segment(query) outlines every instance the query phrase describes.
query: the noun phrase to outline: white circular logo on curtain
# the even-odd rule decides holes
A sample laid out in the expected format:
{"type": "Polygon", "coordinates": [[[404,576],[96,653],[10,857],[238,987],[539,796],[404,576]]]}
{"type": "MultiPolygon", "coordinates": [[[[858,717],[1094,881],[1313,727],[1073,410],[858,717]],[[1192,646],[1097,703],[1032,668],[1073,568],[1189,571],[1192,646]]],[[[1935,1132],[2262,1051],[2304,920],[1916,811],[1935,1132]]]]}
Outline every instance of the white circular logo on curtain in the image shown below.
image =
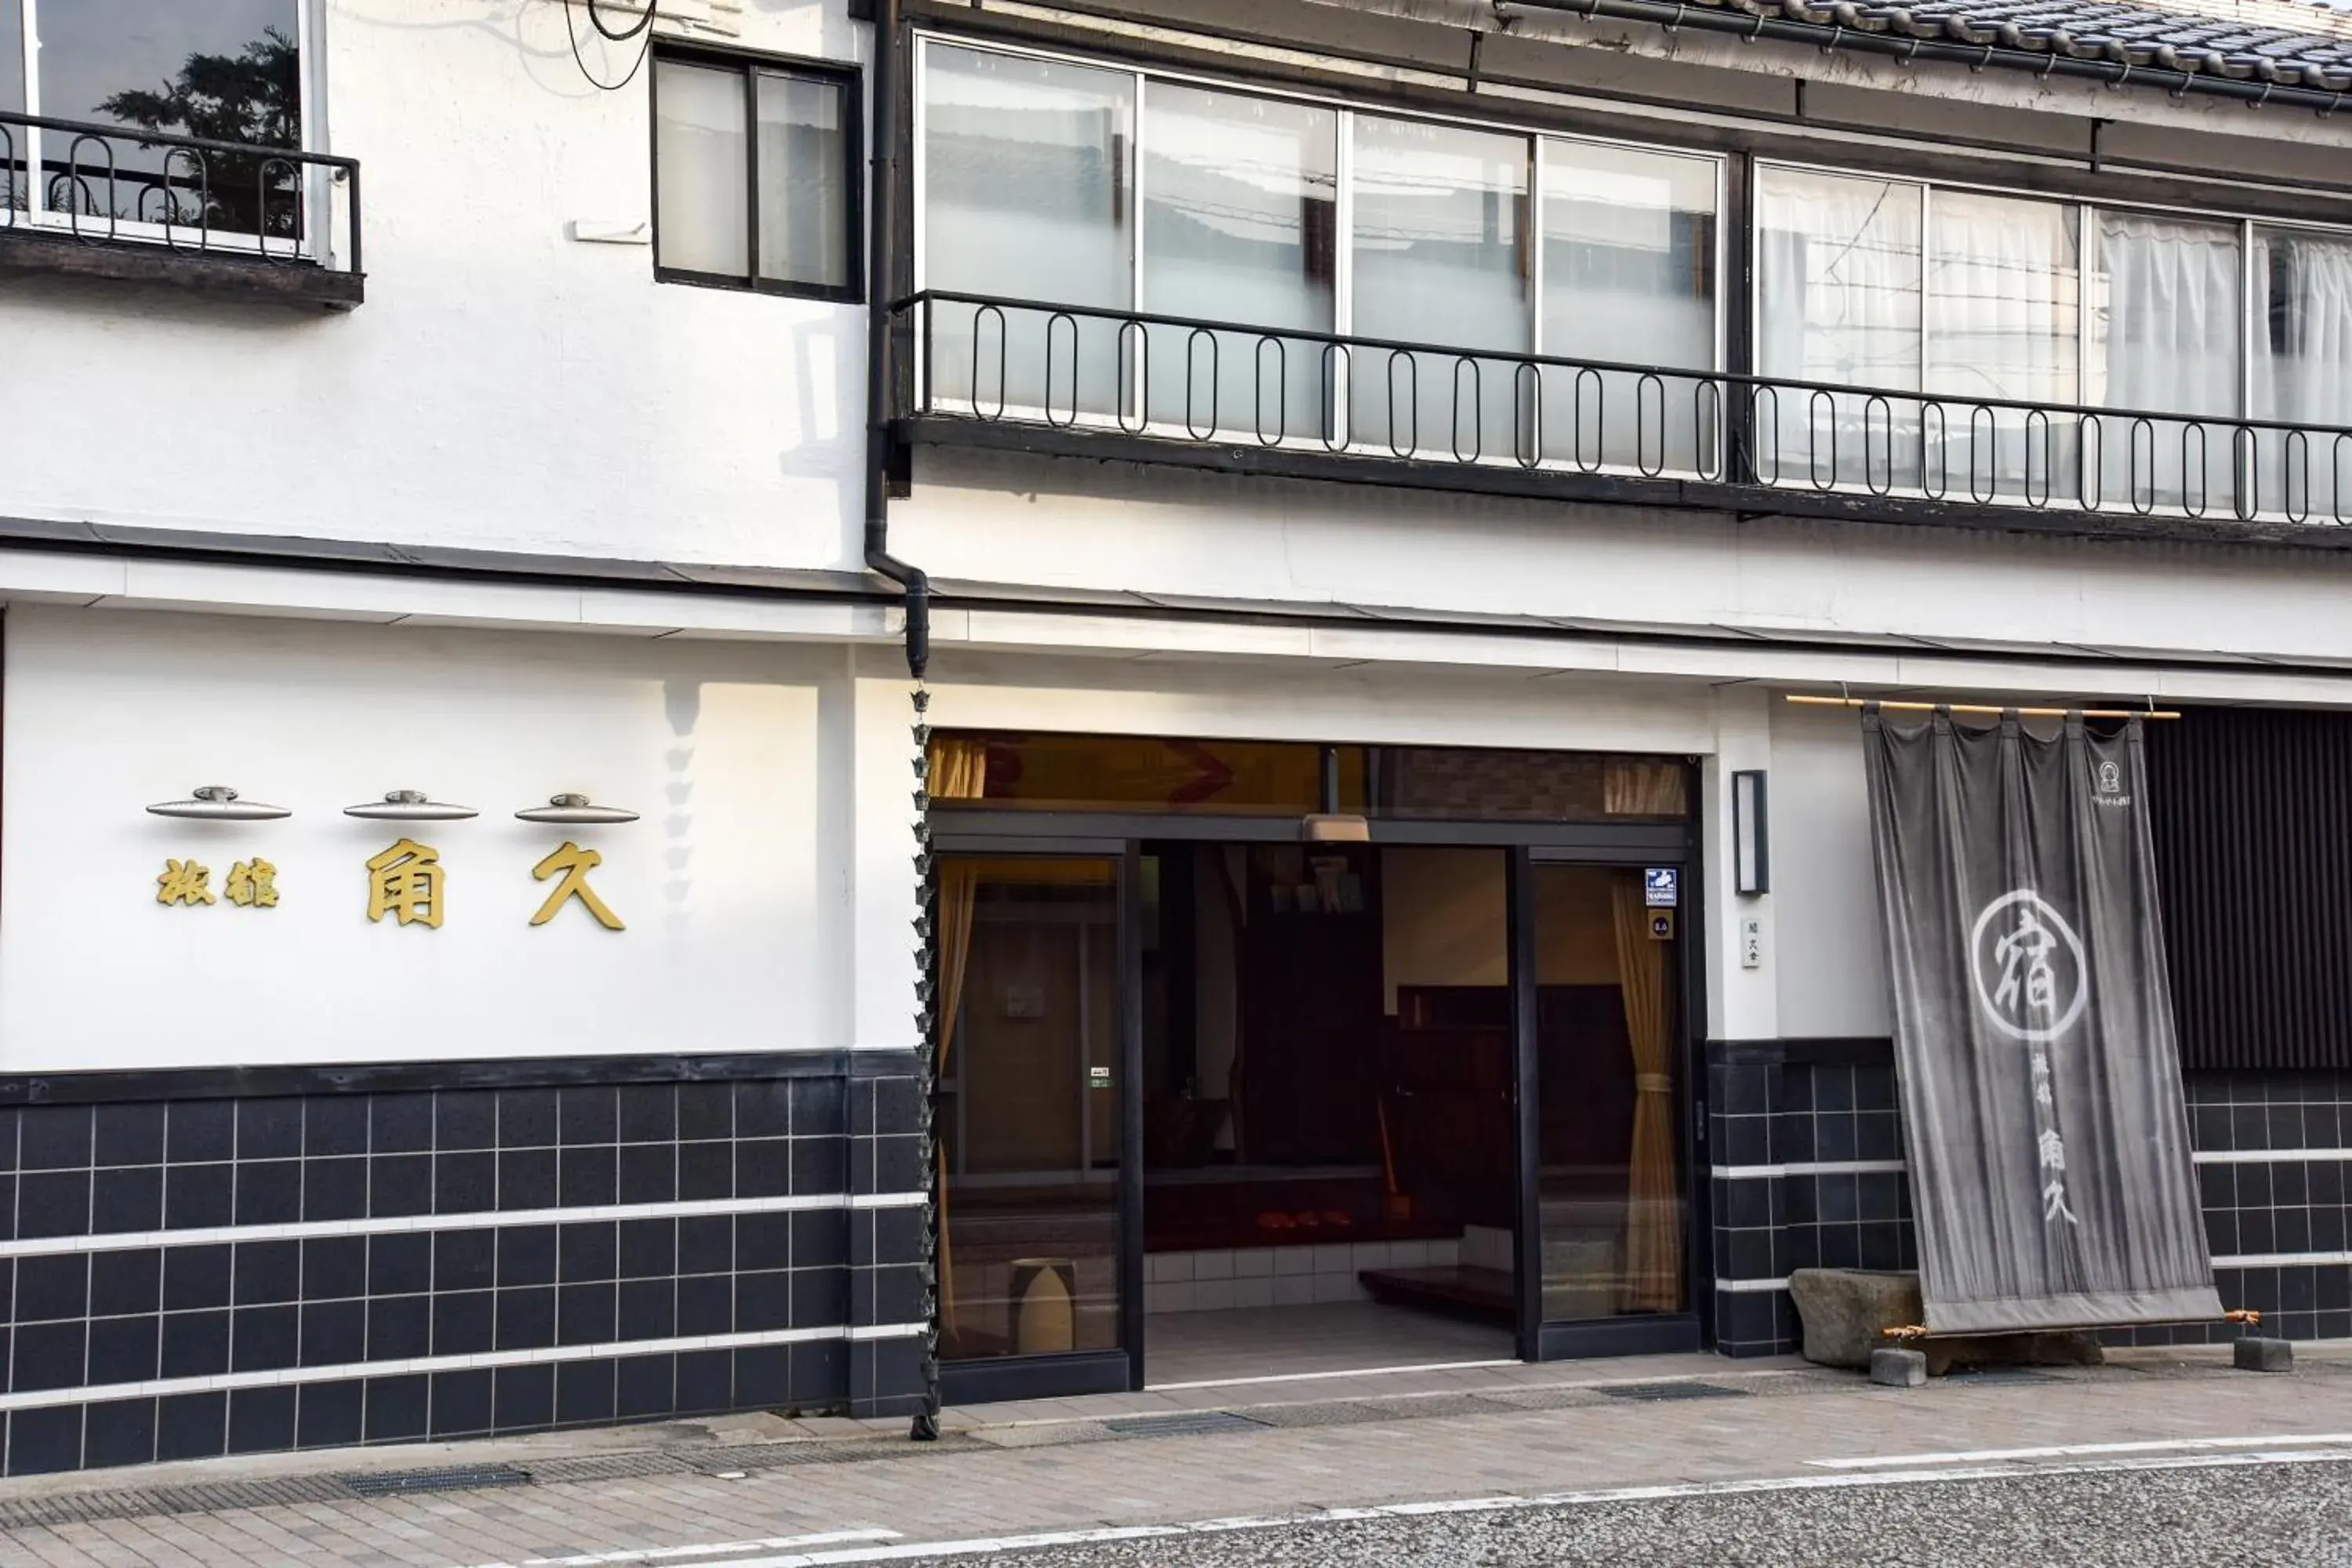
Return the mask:
{"type": "Polygon", "coordinates": [[[2087,963],[2082,940],[2060,911],[2032,889],[2018,888],[1989,902],[1976,921],[1969,942],[1969,971],[1978,1003],[1995,1029],[2015,1039],[2046,1043],[2063,1034],[2079,1019],[2087,1000],[2087,963]]]}

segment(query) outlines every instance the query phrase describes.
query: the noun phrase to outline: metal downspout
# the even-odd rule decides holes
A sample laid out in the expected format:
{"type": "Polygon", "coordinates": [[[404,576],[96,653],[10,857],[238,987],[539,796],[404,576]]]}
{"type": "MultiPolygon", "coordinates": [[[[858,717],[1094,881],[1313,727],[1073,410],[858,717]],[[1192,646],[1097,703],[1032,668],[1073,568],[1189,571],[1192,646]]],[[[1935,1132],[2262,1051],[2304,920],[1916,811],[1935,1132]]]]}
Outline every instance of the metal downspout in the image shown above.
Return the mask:
{"type": "Polygon", "coordinates": [[[872,214],[868,247],[870,273],[868,284],[869,372],[865,500],[864,562],[870,570],[899,584],[904,591],[906,657],[910,676],[919,682],[925,678],[929,652],[929,583],[924,572],[892,554],[888,548],[888,475],[893,441],[889,427],[894,376],[890,308],[897,269],[896,214],[899,185],[899,154],[896,102],[899,65],[899,7],[898,0],[876,0],[874,22],[875,53],[871,77],[872,214]]]}

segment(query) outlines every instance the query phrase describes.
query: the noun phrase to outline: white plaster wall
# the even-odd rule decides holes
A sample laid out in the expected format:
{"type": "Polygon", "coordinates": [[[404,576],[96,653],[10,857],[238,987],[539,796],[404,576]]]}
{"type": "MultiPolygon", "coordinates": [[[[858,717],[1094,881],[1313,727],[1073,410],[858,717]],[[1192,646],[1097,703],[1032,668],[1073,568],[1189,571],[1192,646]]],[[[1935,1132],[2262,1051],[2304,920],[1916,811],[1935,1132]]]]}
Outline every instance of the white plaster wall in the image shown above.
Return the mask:
{"type": "MultiPolygon", "coordinates": [[[[5,775],[0,793],[0,1070],[838,1047],[911,1038],[912,961],[893,952],[873,966],[902,1023],[888,1039],[860,1039],[852,984],[860,787],[845,746],[853,679],[847,652],[744,643],[652,641],[19,607],[6,617],[5,775]],[[474,820],[405,826],[442,855],[448,907],[441,930],[367,921],[365,860],[403,836],[404,826],[344,817],[340,808],[401,786],[481,809],[474,820]],[[277,909],[159,907],[156,882],[166,857],[200,858],[219,895],[234,861],[259,854],[278,867],[277,909]],[[605,857],[589,880],[628,929],[613,933],[569,905],[543,928],[526,923],[548,891],[531,867],[567,837],[605,857]],[[142,808],[216,781],[296,812],[284,821],[212,825],[157,817],[142,808]],[[555,827],[516,822],[511,813],[566,788],[644,814],[626,826],[555,827]]],[[[912,871],[901,858],[899,900],[912,909],[912,871]]]]}
{"type": "MultiPolygon", "coordinates": [[[[321,0],[320,65],[331,151],[362,162],[367,302],[346,315],[237,306],[176,293],[17,280],[0,292],[0,371],[9,392],[0,431],[0,514],[691,562],[829,566],[850,561],[862,455],[863,308],[654,282],[650,247],[582,243],[567,237],[573,219],[639,221],[651,216],[647,78],[607,94],[583,81],[562,33],[572,25],[592,67],[616,79],[638,46],[604,46],[581,12],[551,0],[321,0]]],[[[847,21],[844,0],[745,0],[740,37],[711,42],[842,61],[863,56],[869,29],[847,21]]]]}
{"type": "Polygon", "coordinates": [[[1780,1035],[1790,1038],[1889,1036],[1893,1026],[1870,837],[1867,798],[1858,719],[1853,711],[1787,705],[1775,699],[1772,716],[1769,795],[1771,892],[1762,902],[1771,912],[1768,945],[1777,982],[1777,1023],[1780,1035]]]}
{"type": "Polygon", "coordinates": [[[1591,507],[1392,489],[1234,478],[1114,465],[937,452],[919,463],[914,496],[893,506],[893,546],[940,578],[1314,603],[1552,616],[1594,622],[1878,637],[1900,635],[2012,642],[2026,649],[2072,643],[2152,657],[2216,653],[2332,660],[2352,658],[2352,620],[2341,609],[2352,579],[2352,554],[2222,545],[2137,544],[1997,532],[1591,507]]]}

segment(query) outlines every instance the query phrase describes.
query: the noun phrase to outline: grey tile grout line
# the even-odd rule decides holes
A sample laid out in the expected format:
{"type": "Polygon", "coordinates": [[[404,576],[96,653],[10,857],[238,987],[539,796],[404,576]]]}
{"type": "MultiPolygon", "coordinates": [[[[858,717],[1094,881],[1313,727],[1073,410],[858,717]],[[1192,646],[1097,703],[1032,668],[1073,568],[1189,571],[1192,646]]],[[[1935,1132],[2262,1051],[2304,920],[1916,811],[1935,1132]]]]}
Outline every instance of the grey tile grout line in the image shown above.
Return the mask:
{"type": "Polygon", "coordinates": [[[835,1193],[591,1205],[525,1210],[472,1210],[452,1213],[95,1234],[0,1241],[0,1260],[28,1257],[367,1236],[530,1227],[572,1224],[800,1212],[857,1211],[923,1205],[929,1195],[920,1191],[878,1194],[835,1193]]]}

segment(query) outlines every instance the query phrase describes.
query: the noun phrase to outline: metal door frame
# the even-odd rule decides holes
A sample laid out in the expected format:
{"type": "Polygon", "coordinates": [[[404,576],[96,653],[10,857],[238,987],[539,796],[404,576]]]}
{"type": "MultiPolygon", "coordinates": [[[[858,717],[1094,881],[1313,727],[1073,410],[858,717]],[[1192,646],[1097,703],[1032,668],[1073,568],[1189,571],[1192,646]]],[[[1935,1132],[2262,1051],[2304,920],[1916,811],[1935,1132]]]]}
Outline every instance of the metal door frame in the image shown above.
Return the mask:
{"type": "Polygon", "coordinates": [[[1706,1203],[1705,1067],[1703,1036],[1706,931],[1700,836],[1694,823],[1678,848],[1665,853],[1639,837],[1588,847],[1519,846],[1510,856],[1507,885],[1510,906],[1509,926],[1518,1197],[1517,1236],[1517,1346],[1521,1360],[1535,1361],[1702,1350],[1713,1341],[1702,1304],[1713,1292],[1711,1223],[1706,1203]],[[1680,872],[1676,1030],[1682,1084],[1678,1159],[1689,1218],[1685,1237],[1686,1306],[1682,1311],[1591,1321],[1548,1322],[1543,1319],[1538,981],[1536,964],[1536,873],[1541,865],[1606,868],[1673,867],[1680,872]]]}
{"type": "Polygon", "coordinates": [[[1141,1246],[1142,1184],[1140,846],[1131,839],[936,833],[932,844],[935,865],[948,858],[1109,860],[1116,877],[1118,1020],[1118,1039],[1114,1074],[1119,1132],[1116,1232],[1120,1347],[1116,1350],[939,1363],[941,1403],[956,1405],[1140,1390],[1144,1385],[1144,1264],[1141,1246]]]}
{"type": "MultiPolygon", "coordinates": [[[[1699,1350],[1713,1342],[1704,1302],[1714,1289],[1706,1162],[1704,921],[1702,833],[1696,817],[1676,824],[1455,822],[1374,819],[1369,826],[1371,844],[1496,848],[1505,853],[1517,1169],[1515,1345],[1519,1359],[1532,1361],[1699,1350]],[[1685,1256],[1691,1306],[1677,1313],[1547,1325],[1542,1320],[1534,883],[1537,865],[1675,866],[1683,872],[1679,1029],[1687,1113],[1679,1155],[1690,1216],[1685,1256]]],[[[1118,1233],[1121,1350],[940,1364],[943,1402],[952,1404],[1142,1390],[1146,1385],[1142,1062],[1142,857],[1144,841],[1297,842],[1297,816],[1135,812],[1024,812],[949,806],[931,811],[935,856],[1110,858],[1118,863],[1119,1018],[1118,1106],[1121,1126],[1118,1233]]]]}

